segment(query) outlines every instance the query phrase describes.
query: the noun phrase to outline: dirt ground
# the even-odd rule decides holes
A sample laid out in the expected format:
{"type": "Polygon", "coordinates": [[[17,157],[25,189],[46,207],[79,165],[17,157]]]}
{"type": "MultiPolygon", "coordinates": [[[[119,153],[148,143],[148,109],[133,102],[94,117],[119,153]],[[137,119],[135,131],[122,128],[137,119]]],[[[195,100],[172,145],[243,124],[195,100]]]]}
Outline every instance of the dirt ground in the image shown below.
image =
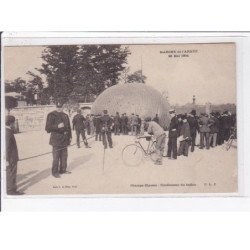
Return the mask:
{"type": "MultiPolygon", "coordinates": [[[[167,158],[163,158],[163,166],[157,166],[151,161],[149,157],[144,158],[142,163],[138,166],[132,167],[125,165],[122,159],[122,149],[127,145],[134,142],[135,137],[129,136],[113,136],[114,148],[105,150],[105,161],[102,142],[97,142],[93,139],[89,139],[89,144],[92,148],[86,149],[82,142],[81,149],[73,146],[68,149],[68,170],[72,172],[70,175],[64,175],[60,178],[56,179],[51,174],[52,155],[51,154],[19,162],[17,180],[18,190],[25,192],[26,195],[66,195],[70,194],[81,195],[88,195],[111,194],[115,195],[124,194],[169,194],[192,193],[232,193],[237,192],[237,148],[235,143],[228,152],[222,145],[208,150],[202,150],[196,147],[194,153],[189,153],[188,157],[181,156],[176,160],[170,160],[167,158]]],[[[20,159],[51,151],[51,146],[48,144],[50,135],[43,131],[33,131],[24,133],[16,134],[16,138],[19,150],[19,155],[20,159]]],[[[75,135],[73,132],[73,138],[72,143],[75,143],[75,135]]]]}

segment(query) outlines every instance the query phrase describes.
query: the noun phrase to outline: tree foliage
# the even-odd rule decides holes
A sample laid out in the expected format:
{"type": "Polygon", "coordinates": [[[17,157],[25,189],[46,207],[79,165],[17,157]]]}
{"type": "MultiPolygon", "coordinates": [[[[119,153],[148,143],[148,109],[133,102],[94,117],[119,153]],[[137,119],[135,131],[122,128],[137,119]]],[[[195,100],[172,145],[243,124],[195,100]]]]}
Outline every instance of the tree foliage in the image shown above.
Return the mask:
{"type": "Polygon", "coordinates": [[[61,45],[59,46],[49,46],[42,52],[42,58],[44,61],[41,68],[37,69],[40,73],[46,77],[47,85],[47,91],[53,98],[55,103],[59,101],[64,103],[71,99],[78,101],[85,101],[99,94],[108,87],[117,84],[121,73],[124,69],[127,62],[127,56],[129,52],[128,48],[123,48],[119,45],[83,45],[79,46],[75,45],[61,45]]]}
{"type": "Polygon", "coordinates": [[[5,92],[7,93],[11,92],[22,93],[26,90],[27,86],[27,82],[21,78],[20,77],[12,81],[6,81],[5,84],[5,92]]]}
{"type": "Polygon", "coordinates": [[[17,107],[17,99],[13,97],[9,96],[6,96],[5,99],[5,108],[8,110],[10,110],[16,107],[17,107]]]}
{"type": "Polygon", "coordinates": [[[127,76],[127,78],[126,82],[129,83],[145,83],[146,79],[146,75],[145,77],[142,73],[142,70],[137,70],[139,71],[136,71],[133,73],[127,76]]]}

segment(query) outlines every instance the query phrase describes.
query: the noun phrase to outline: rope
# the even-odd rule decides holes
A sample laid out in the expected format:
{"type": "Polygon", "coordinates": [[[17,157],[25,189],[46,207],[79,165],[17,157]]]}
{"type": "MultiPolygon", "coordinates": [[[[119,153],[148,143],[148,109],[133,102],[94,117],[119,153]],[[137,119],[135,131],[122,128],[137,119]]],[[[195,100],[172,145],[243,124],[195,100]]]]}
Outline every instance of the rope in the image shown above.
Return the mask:
{"type": "MultiPolygon", "coordinates": [[[[51,152],[48,152],[36,155],[29,157],[24,158],[19,160],[19,161],[23,161],[35,158],[49,154],[53,153],[53,151],[49,151],[51,152]]],[[[57,150],[56,151],[56,152],[64,149],[70,147],[74,146],[78,143],[73,143],[75,144],[72,144],[68,146],[61,148],[57,150]]],[[[85,139],[85,140],[79,142],[83,142],[86,141],[95,137],[95,135],[94,135],[90,137],[85,139]]]]}

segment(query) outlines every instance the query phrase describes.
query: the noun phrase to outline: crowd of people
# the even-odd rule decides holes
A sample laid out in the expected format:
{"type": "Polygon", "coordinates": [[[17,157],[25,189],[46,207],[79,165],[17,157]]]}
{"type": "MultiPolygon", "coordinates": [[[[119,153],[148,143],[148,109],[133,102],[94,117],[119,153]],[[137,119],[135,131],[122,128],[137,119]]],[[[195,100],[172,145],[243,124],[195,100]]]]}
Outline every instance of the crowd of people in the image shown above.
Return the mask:
{"type": "Polygon", "coordinates": [[[229,140],[230,135],[232,128],[236,128],[236,115],[232,115],[229,111],[225,111],[221,114],[220,112],[211,112],[210,114],[202,113],[198,116],[195,109],[189,113],[181,114],[176,114],[175,110],[170,110],[171,121],[168,130],[168,148],[166,156],[170,159],[177,159],[177,156],[182,156],[180,155],[188,156],[190,146],[191,148],[190,152],[194,152],[195,146],[199,146],[200,150],[205,148],[209,151],[210,147],[215,147],[218,145],[222,145],[224,142],[229,140]],[[198,145],[196,145],[196,137],[198,132],[200,135],[200,141],[198,145]]]}
{"type": "MultiPolygon", "coordinates": [[[[141,136],[146,134],[153,137],[156,141],[156,152],[158,157],[154,164],[158,165],[162,165],[162,157],[167,157],[170,159],[177,159],[177,157],[182,155],[187,157],[189,153],[189,148],[192,153],[197,145],[201,149],[215,147],[229,140],[232,128],[236,128],[236,115],[226,111],[222,113],[218,112],[211,112],[210,114],[202,113],[198,116],[194,110],[187,114],[176,114],[175,110],[169,110],[169,114],[171,118],[169,126],[162,128],[158,113],[153,117],[141,117],[137,114],[128,115],[124,113],[120,115],[117,111],[115,116],[109,115],[107,110],[103,110],[102,114],[84,116],[80,108],[72,120],[72,126],[68,115],[63,112],[62,104],[58,103],[57,110],[49,113],[47,117],[45,129],[50,135],[50,139],[49,143],[52,147],[52,154],[53,158],[52,167],[52,175],[56,178],[60,178],[62,174],[70,174],[71,172],[67,170],[68,147],[71,143],[72,137],[71,127],[75,130],[77,147],[80,148],[80,138],[81,136],[86,148],[90,148],[85,134],[94,136],[96,141],[102,141],[104,148],[113,148],[113,144],[112,135],[118,136],[121,135],[141,136]],[[200,135],[200,143],[196,145],[196,138],[198,132],[200,135]]],[[[6,118],[6,145],[7,189],[7,194],[20,194],[16,189],[16,179],[18,156],[18,151],[14,135],[14,131],[15,117],[8,115],[6,118]]]]}
{"type": "MultiPolygon", "coordinates": [[[[143,119],[138,115],[133,113],[129,116],[125,113],[124,113],[120,115],[119,112],[116,112],[116,115],[110,115],[112,125],[111,128],[111,132],[115,135],[136,135],[141,134],[144,130],[144,126],[143,128],[142,123],[143,119]]],[[[85,129],[88,135],[91,135],[96,134],[96,141],[99,136],[100,141],[101,139],[101,128],[101,122],[100,122],[102,115],[100,112],[98,115],[88,114],[85,119],[85,129]]],[[[153,120],[159,124],[159,117],[157,113],[153,119],[153,120]]],[[[80,110],[77,112],[81,112],[80,110]]]]}
{"type": "MultiPolygon", "coordinates": [[[[156,142],[156,149],[159,155],[156,164],[161,165],[162,163],[162,156],[168,157],[170,159],[177,159],[178,156],[188,156],[189,151],[194,152],[196,145],[201,149],[209,149],[218,145],[222,145],[226,141],[228,141],[232,128],[236,126],[236,115],[226,111],[222,113],[218,112],[211,112],[210,114],[202,113],[198,116],[195,109],[189,113],[181,114],[176,114],[175,110],[170,110],[169,112],[171,119],[169,126],[164,128],[160,126],[160,121],[158,113],[153,117],[143,117],[143,118],[136,114],[127,115],[126,112],[120,115],[117,111],[115,116],[109,115],[107,110],[104,110],[102,114],[95,115],[91,114],[87,115],[85,119],[82,114],[84,121],[84,132],[86,129],[88,135],[95,135],[95,140],[103,141],[104,148],[113,147],[112,139],[112,135],[130,135],[134,136],[143,135],[146,133],[154,135],[156,142]],[[199,132],[200,136],[200,141],[198,145],[196,143],[196,137],[199,132]],[[168,138],[168,143],[166,143],[166,135],[168,138]],[[165,156],[163,151],[167,148],[165,156]]],[[[77,111],[81,114],[81,109],[77,111]]],[[[85,140],[85,134],[82,138],[85,140]]],[[[74,116],[73,123],[74,124],[75,117],[74,116]]],[[[79,131],[77,134],[79,139],[79,131]]]]}

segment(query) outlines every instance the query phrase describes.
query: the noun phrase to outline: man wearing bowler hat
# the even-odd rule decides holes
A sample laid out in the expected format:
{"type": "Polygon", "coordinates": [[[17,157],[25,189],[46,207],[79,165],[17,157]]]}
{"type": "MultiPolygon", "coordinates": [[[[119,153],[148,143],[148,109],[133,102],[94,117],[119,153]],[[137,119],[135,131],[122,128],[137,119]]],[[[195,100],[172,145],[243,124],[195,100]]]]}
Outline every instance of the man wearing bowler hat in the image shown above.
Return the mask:
{"type": "Polygon", "coordinates": [[[53,149],[52,175],[56,178],[60,178],[60,174],[69,174],[72,172],[67,171],[67,166],[68,150],[67,148],[70,144],[72,137],[70,122],[68,115],[64,113],[62,107],[62,103],[58,102],[57,105],[57,110],[50,112],[47,116],[47,118],[45,130],[49,133],[51,134],[49,144],[52,145],[53,149]]]}

